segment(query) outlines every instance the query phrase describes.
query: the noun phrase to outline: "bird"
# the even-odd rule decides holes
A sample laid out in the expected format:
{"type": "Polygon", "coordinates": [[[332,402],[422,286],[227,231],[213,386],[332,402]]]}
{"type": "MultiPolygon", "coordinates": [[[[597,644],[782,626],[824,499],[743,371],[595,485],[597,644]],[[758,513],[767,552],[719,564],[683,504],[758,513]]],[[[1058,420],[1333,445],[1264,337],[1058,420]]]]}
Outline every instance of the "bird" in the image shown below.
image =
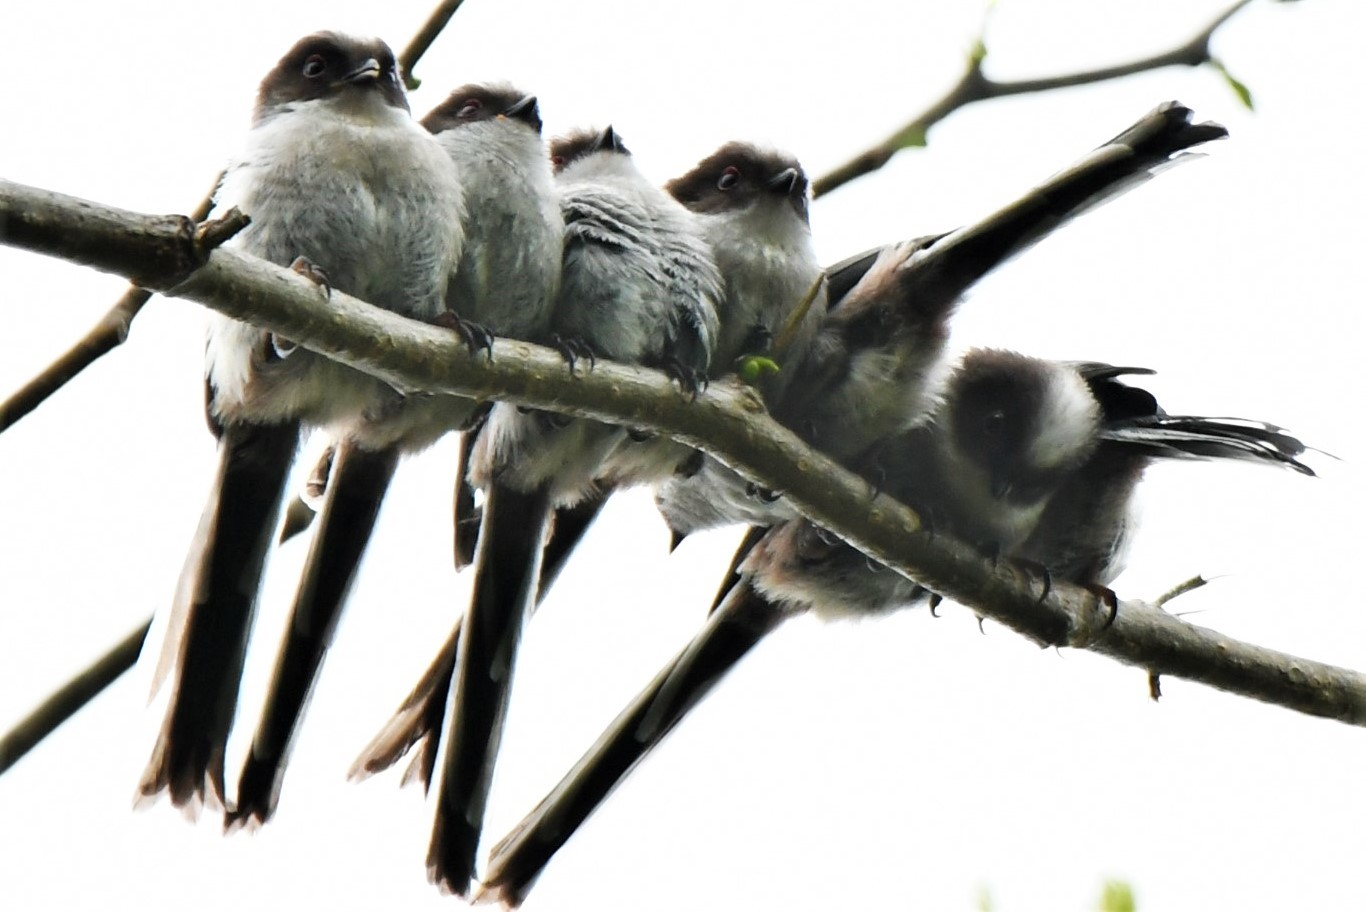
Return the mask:
{"type": "MultiPolygon", "coordinates": [[[[757,356],[768,356],[776,371],[763,366],[751,380],[771,408],[781,399],[826,317],[828,299],[822,269],[815,253],[809,214],[809,180],[799,161],[788,153],[736,140],[723,145],[683,175],[666,183],[666,190],[700,216],[725,281],[725,300],[720,314],[722,331],[717,353],[718,365],[732,371],[757,356]]],[[[699,453],[656,486],[656,502],[676,541],[692,531],[729,522],[761,522],[768,516],[766,499],[755,496],[751,485],[708,455],[699,453]]]]}
{"type": "MultiPolygon", "coordinates": [[[[411,318],[433,320],[444,310],[445,283],[461,253],[464,198],[454,169],[436,141],[412,120],[394,54],[382,41],[323,31],[300,39],[262,80],[244,150],[225,174],[216,203],[240,208],[252,221],[233,241],[241,250],[299,271],[317,282],[323,295],[335,288],[411,318]]],[[[207,415],[219,441],[219,468],[176,593],[157,680],[174,675],[165,721],[137,791],[142,801],[168,791],[173,804],[193,810],[205,803],[225,804],[223,751],[236,707],[239,680],[263,567],[302,427],[340,427],[390,410],[402,398],[392,387],[254,326],[216,315],[211,320],[206,351],[207,415]]]]}
{"type": "MultiPolygon", "coordinates": [[[[504,84],[470,84],[457,88],[420,121],[454,164],[464,194],[462,253],[447,282],[442,320],[477,350],[488,345],[492,334],[544,342],[560,278],[564,225],[553,184],[536,97],[504,84]]],[[[290,747],[391,480],[402,454],[420,451],[447,432],[466,426],[482,407],[473,398],[412,395],[378,419],[357,423],[338,443],[320,519],[305,565],[260,721],[238,783],[236,803],[227,816],[228,826],[260,825],[270,818],[278,802],[290,747]]]]}
{"type": "MultiPolygon", "coordinates": [[[[448,745],[440,775],[428,862],[429,878],[443,890],[463,896],[468,891],[508,700],[521,628],[536,602],[544,542],[556,507],[575,504],[593,490],[600,465],[626,435],[626,429],[497,403],[488,414],[471,454],[469,478],[484,494],[471,604],[463,619],[444,732],[448,745]]],[[[721,287],[711,253],[691,214],[641,175],[622,138],[611,128],[579,131],[551,142],[550,152],[566,226],[560,289],[551,319],[554,341],[572,372],[599,357],[660,368],[676,379],[684,394],[695,395],[709,367],[717,333],[716,301],[721,287]]]]}
{"type": "MultiPolygon", "coordinates": [[[[1104,588],[1120,571],[1134,528],[1129,509],[1145,467],[1162,458],[1248,461],[1315,474],[1301,459],[1305,444],[1273,424],[1235,419],[1167,415],[1150,393],[1120,379],[1152,371],[1093,362],[1052,362],[1005,350],[977,349],[967,353],[948,379],[944,397],[929,420],[869,449],[853,465],[884,494],[913,506],[931,526],[931,534],[952,536],[980,549],[985,557],[1022,561],[1058,579],[1104,588]]],[[[879,564],[807,519],[783,521],[764,532],[740,566],[741,578],[692,641],[631,702],[547,797],[492,849],[480,897],[518,906],[548,862],[609,793],[754,646],[789,618],[809,612],[824,619],[873,617],[931,601],[932,593],[918,583],[879,564]]]]}

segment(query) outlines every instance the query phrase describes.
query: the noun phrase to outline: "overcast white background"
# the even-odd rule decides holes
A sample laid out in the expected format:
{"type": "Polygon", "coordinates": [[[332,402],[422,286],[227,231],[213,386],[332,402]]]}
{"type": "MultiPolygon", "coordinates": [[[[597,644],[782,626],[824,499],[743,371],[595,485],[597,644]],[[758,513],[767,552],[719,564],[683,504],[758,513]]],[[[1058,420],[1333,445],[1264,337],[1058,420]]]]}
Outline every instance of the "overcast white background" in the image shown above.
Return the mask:
{"type": "MultiPolygon", "coordinates": [[[[1366,838],[1366,739],[1362,732],[1167,678],[1161,705],[1150,703],[1143,673],[1085,653],[1044,650],[949,605],[938,621],[922,610],[859,625],[795,621],[755,651],[556,857],[527,903],[527,910],[974,909],[985,890],[998,910],[1090,910],[1106,877],[1132,882],[1142,910],[1360,909],[1366,838]]],[[[1149,597],[1198,572],[1222,578],[1174,605],[1200,624],[1300,655],[1366,669],[1360,572],[1363,436],[1359,359],[1363,196],[1360,60],[1366,12],[1351,0],[1253,4],[1216,37],[1216,51],[1257,96],[1249,114],[1211,70],[1169,69],[1110,84],[972,106],[935,128],[929,146],[813,205],[812,221],[823,260],[957,224],[1004,202],[1170,97],[1228,125],[1233,138],[1047,241],[973,291],[955,325],[955,341],[1157,368],[1152,386],[1170,411],[1267,418],[1338,456],[1318,480],[1252,467],[1185,464],[1153,471],[1143,495],[1146,522],[1119,594],[1149,597]]],[[[277,819],[260,833],[223,838],[216,818],[189,824],[165,803],[134,814],[131,799],[159,717],[145,710],[149,673],[143,666],[0,779],[0,909],[458,908],[424,882],[429,806],[390,775],[356,786],[343,781],[350,760],[406,692],[466,602],[468,581],[451,572],[448,516],[454,448],[450,439],[405,466],[394,488],[295,753],[277,819]]],[[[470,0],[420,66],[419,115],[462,82],[503,77],[539,95],[548,131],[613,122],[652,178],[667,179],[732,137],[789,147],[818,175],[901,124],[955,80],[982,17],[979,2],[570,2],[470,0]]],[[[9,723],[169,599],[208,485],[215,453],[201,416],[202,311],[191,302],[153,300],[126,344],[0,438],[0,727],[9,723]]],[[[188,212],[242,137],[258,80],[299,35],[324,27],[378,34],[400,48],[430,12],[427,2],[4,3],[0,176],[147,212],[188,212]]],[[[632,694],[698,625],[737,532],[696,536],[671,557],[646,494],[616,500],[528,632],[490,810],[491,841],[522,817],[632,694]]],[[[990,25],[988,72],[1009,79],[1113,62],[1185,40],[1224,3],[1002,0],[990,25]]],[[[0,247],[0,396],[32,376],[102,313],[124,289],[120,280],[0,247]]],[[[238,768],[306,546],[292,542],[272,562],[229,772],[238,768]]]]}

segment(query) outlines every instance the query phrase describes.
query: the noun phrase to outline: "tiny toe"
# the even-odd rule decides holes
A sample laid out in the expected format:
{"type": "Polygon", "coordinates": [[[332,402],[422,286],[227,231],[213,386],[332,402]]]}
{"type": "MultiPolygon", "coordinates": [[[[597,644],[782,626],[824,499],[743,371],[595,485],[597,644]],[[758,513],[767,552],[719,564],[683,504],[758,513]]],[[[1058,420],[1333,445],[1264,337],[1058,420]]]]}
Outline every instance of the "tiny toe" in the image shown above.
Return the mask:
{"type": "Polygon", "coordinates": [[[464,319],[450,309],[440,313],[431,320],[432,324],[455,332],[466,346],[472,356],[482,351],[486,353],[489,360],[492,360],[494,335],[481,325],[464,319]]]}
{"type": "Polygon", "coordinates": [[[1098,584],[1093,584],[1087,587],[1096,595],[1098,599],[1108,610],[1108,616],[1104,628],[1108,629],[1117,620],[1118,608],[1118,597],[1112,589],[1098,584]]]}
{"type": "Polygon", "coordinates": [[[297,256],[290,265],[291,270],[315,283],[323,290],[325,297],[330,299],[331,287],[329,279],[325,271],[319,266],[304,256],[297,256]]]}

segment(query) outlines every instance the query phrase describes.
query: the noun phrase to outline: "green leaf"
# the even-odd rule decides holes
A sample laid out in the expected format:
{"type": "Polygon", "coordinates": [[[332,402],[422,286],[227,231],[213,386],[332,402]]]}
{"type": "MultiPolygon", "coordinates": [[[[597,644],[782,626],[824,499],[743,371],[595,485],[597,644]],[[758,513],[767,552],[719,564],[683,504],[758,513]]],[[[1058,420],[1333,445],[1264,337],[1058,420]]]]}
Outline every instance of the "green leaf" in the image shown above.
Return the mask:
{"type": "Polygon", "coordinates": [[[918,124],[913,126],[898,134],[893,138],[892,145],[898,150],[910,148],[924,147],[927,143],[925,130],[918,124]]]}
{"type": "Polygon", "coordinates": [[[1223,77],[1240,102],[1250,111],[1255,110],[1253,96],[1248,86],[1233,76],[1222,62],[1217,59],[1211,58],[1210,63],[1223,77]]]}
{"type": "Polygon", "coordinates": [[[1136,912],[1136,903],[1132,889],[1125,881],[1107,881],[1104,886],[1099,906],[1100,912],[1136,912]]]}
{"type": "Polygon", "coordinates": [[[780,366],[774,361],[765,356],[743,356],[738,360],[737,373],[741,380],[750,384],[754,384],[766,374],[776,374],[780,372],[780,366]]]}

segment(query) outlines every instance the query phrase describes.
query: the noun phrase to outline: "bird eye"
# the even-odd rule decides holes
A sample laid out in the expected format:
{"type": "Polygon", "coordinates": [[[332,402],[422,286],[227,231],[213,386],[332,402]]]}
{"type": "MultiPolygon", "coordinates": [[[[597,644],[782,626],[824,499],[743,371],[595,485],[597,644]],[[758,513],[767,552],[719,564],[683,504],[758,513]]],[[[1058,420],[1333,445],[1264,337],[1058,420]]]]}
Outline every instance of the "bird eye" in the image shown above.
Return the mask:
{"type": "Polygon", "coordinates": [[[550,159],[553,168],[557,170],[563,167],[565,163],[565,158],[561,155],[553,155],[550,159]]]}
{"type": "Polygon", "coordinates": [[[998,409],[990,412],[984,416],[983,423],[983,429],[986,434],[990,436],[996,436],[1001,432],[1005,425],[1006,417],[1004,411],[998,409]]]}
{"type": "Polygon", "coordinates": [[[726,191],[733,189],[740,182],[740,174],[739,169],[733,166],[729,166],[722,172],[717,184],[719,190],[726,191]]]}
{"type": "Polygon", "coordinates": [[[457,116],[462,119],[466,119],[474,116],[481,110],[482,106],[481,102],[477,99],[469,99],[462,107],[459,111],[457,116]]]}
{"type": "Polygon", "coordinates": [[[322,55],[315,54],[308,57],[304,63],[302,70],[302,74],[306,77],[312,79],[321,76],[326,70],[326,62],[322,55]]]}

